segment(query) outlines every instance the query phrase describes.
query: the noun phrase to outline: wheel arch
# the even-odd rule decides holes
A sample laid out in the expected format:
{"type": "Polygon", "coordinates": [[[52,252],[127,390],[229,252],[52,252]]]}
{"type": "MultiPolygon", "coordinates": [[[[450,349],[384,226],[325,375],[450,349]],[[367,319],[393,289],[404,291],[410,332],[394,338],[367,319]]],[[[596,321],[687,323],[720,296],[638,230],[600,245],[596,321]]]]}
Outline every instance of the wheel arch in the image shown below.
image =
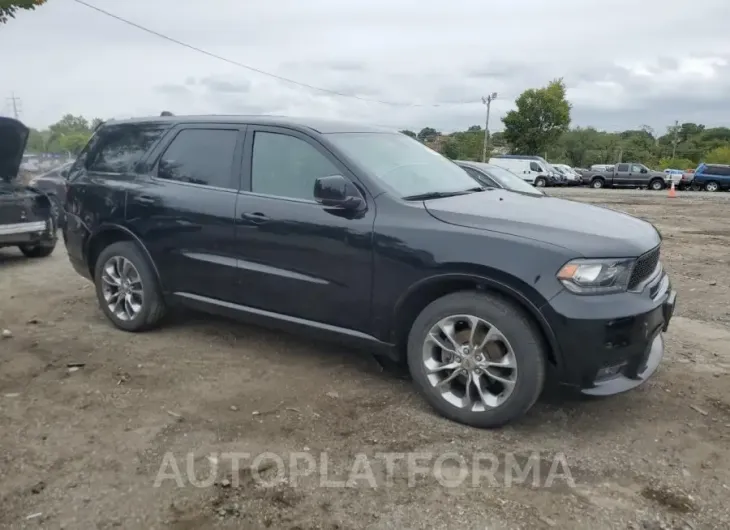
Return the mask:
{"type": "Polygon", "coordinates": [[[162,280],[157,267],[150,253],[141,240],[134,232],[123,226],[115,224],[106,224],[100,226],[87,240],[84,253],[86,261],[91,277],[93,278],[96,265],[96,261],[103,249],[114,243],[122,241],[129,241],[135,243],[148,261],[152,268],[159,285],[163,286],[162,280]]]}
{"type": "Polygon", "coordinates": [[[532,319],[546,344],[548,353],[548,362],[556,367],[562,365],[558,342],[549,324],[538,308],[547,301],[536,291],[517,279],[502,272],[481,269],[477,270],[465,270],[445,272],[422,279],[411,286],[400,298],[395,306],[390,333],[390,340],[396,347],[396,353],[399,359],[405,357],[405,346],[410,328],[420,312],[429,304],[440,297],[459,291],[476,291],[497,293],[509,300],[520,308],[532,319]]]}

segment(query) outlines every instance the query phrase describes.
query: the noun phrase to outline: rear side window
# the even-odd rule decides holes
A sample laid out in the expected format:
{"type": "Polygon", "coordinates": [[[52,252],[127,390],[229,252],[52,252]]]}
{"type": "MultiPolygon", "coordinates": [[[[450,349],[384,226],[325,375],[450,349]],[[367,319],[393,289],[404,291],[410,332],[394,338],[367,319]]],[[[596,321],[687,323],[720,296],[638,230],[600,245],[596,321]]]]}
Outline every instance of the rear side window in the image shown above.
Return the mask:
{"type": "Polygon", "coordinates": [[[627,164],[618,164],[617,167],[617,171],[620,172],[628,172],[629,168],[629,165],[627,164]]]}
{"type": "Polygon", "coordinates": [[[160,137],[164,131],[164,127],[157,125],[149,125],[132,124],[108,127],[100,129],[91,143],[89,153],[86,160],[86,166],[89,171],[111,173],[124,173],[134,171],[136,165],[160,137]]]}
{"type": "Polygon", "coordinates": [[[234,154],[238,138],[238,130],[208,129],[183,129],[175,138],[165,151],[160,159],[157,176],[162,179],[237,190],[238,186],[234,179],[232,173],[234,154]]]}
{"type": "Polygon", "coordinates": [[[703,168],[702,173],[707,175],[726,176],[730,176],[730,167],[708,165],[703,168]]]}

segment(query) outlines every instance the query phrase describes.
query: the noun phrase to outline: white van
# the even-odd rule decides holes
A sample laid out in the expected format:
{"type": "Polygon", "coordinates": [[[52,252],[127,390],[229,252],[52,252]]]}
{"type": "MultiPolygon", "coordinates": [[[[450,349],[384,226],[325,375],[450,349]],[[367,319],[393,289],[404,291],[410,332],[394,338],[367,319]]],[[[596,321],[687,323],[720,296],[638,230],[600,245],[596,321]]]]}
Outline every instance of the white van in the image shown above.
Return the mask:
{"type": "Polygon", "coordinates": [[[560,183],[558,176],[554,174],[551,166],[545,161],[539,157],[521,157],[517,155],[504,155],[496,157],[489,158],[489,164],[504,168],[510,171],[536,187],[543,187],[560,183]]]}

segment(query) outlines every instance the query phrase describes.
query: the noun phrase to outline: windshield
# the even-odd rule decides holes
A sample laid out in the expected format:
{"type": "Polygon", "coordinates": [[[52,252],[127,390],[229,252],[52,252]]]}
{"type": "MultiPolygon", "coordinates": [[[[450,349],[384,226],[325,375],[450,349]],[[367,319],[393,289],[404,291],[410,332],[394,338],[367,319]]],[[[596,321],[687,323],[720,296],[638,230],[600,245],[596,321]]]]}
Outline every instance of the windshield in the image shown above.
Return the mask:
{"type": "Polygon", "coordinates": [[[488,164],[475,163],[474,165],[507,189],[533,195],[543,195],[545,194],[515,174],[508,170],[494,165],[488,164]]]}
{"type": "Polygon", "coordinates": [[[406,197],[428,193],[442,193],[460,192],[475,188],[475,181],[456,164],[412,138],[400,133],[331,133],[326,136],[333,144],[401,197],[406,197]]]}

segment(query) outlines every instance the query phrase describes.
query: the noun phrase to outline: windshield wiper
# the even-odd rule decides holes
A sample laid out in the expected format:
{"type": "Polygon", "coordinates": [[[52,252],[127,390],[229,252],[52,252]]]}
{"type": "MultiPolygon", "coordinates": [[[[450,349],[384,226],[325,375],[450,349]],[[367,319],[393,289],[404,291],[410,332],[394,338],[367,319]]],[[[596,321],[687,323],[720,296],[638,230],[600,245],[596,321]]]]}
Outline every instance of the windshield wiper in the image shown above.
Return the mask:
{"type": "Polygon", "coordinates": [[[402,197],[403,200],[410,201],[417,201],[444,198],[467,194],[475,192],[481,192],[486,190],[482,187],[475,187],[464,190],[445,192],[441,191],[429,192],[402,197]]]}

